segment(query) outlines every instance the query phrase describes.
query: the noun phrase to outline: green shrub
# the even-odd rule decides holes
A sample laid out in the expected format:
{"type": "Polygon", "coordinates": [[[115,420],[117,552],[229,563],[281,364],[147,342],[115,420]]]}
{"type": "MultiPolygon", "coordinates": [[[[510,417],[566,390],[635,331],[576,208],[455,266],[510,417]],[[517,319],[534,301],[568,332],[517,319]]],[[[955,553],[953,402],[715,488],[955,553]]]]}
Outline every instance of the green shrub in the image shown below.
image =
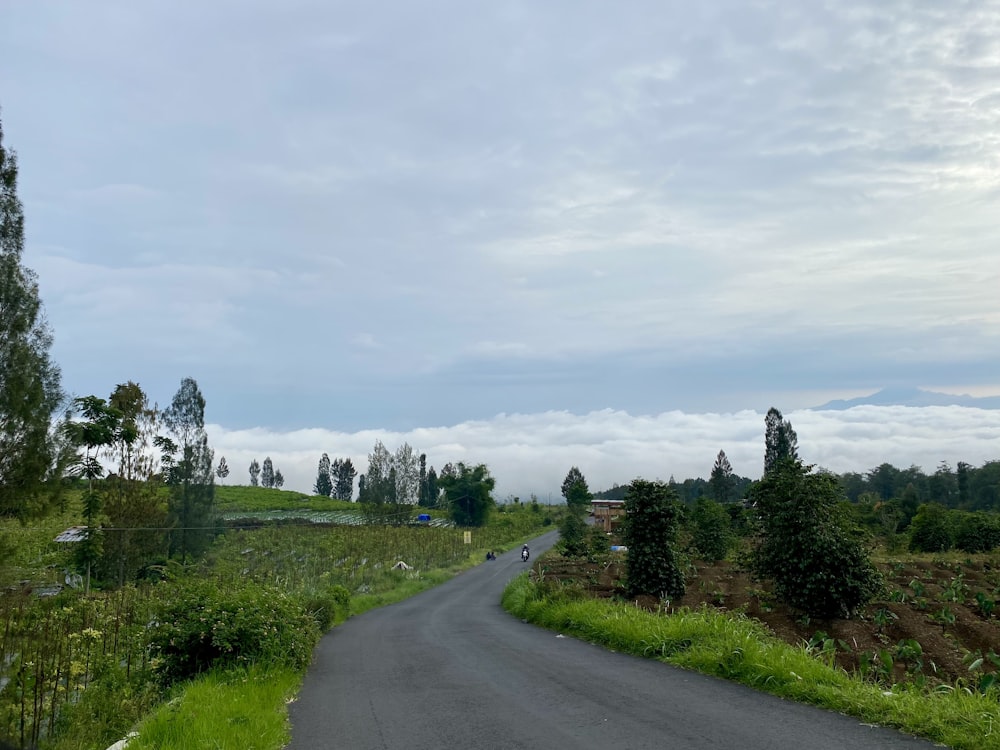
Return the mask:
{"type": "Polygon", "coordinates": [[[1000,518],[996,514],[982,512],[968,513],[951,511],[951,516],[958,512],[958,521],[955,536],[955,545],[958,549],[968,553],[988,552],[1000,546],[1000,518]]]}
{"type": "Polygon", "coordinates": [[[557,547],[564,556],[573,557],[581,557],[586,555],[588,551],[587,538],[587,526],[582,514],[570,509],[565,515],[560,525],[560,539],[557,547]]]}
{"type": "Polygon", "coordinates": [[[932,502],[920,505],[911,523],[909,549],[915,552],[939,552],[949,550],[952,546],[952,531],[947,509],[941,504],[932,502]]]}
{"type": "Polygon", "coordinates": [[[307,612],[315,619],[320,632],[325,632],[338,622],[347,618],[350,613],[350,592],[343,586],[338,584],[327,589],[303,596],[303,604],[307,612]]]}
{"type": "Polygon", "coordinates": [[[622,538],[628,549],[626,561],[626,587],[628,596],[651,595],[669,599],[681,598],[685,590],[684,576],[678,564],[673,546],[676,540],[680,510],[676,493],[664,483],[636,479],[628,487],[625,500],[626,515],[621,528],[622,538]]]}
{"type": "Polygon", "coordinates": [[[298,600],[277,589],[249,583],[237,587],[221,588],[211,580],[179,582],[165,599],[149,638],[155,671],[168,684],[189,678],[214,667],[243,666],[258,662],[301,669],[309,663],[312,651],[319,638],[319,628],[316,621],[298,600]]]}
{"type": "Polygon", "coordinates": [[[750,490],[758,514],[759,538],[751,557],[751,566],[756,574],[773,582],[775,593],[787,604],[816,617],[849,617],[880,590],[881,580],[860,542],[853,537],[845,521],[836,511],[842,493],[834,476],[823,473],[813,473],[798,460],[784,459],[773,468],[750,490]]]}
{"type": "Polygon", "coordinates": [[[726,557],[732,543],[732,534],[730,516],[726,509],[719,503],[705,496],[698,498],[691,519],[692,543],[700,555],[706,560],[714,561],[721,560],[726,557]]]}

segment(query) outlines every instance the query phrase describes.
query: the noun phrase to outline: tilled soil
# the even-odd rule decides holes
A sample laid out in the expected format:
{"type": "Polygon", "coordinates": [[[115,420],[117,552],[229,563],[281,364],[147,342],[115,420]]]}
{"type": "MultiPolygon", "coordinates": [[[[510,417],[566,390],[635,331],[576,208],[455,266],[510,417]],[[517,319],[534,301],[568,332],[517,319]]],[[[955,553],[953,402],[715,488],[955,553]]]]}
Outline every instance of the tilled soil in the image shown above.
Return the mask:
{"type": "MultiPolygon", "coordinates": [[[[686,571],[686,594],[679,600],[668,602],[646,596],[633,601],[639,607],[668,613],[679,607],[697,608],[703,605],[723,611],[740,612],[765,624],[779,638],[795,645],[812,642],[817,649],[835,650],[835,662],[844,669],[887,683],[908,681],[929,683],[978,685],[985,675],[997,673],[1000,666],[1000,605],[993,609],[1000,597],[1000,555],[953,557],[907,556],[877,564],[885,579],[884,595],[863,608],[858,617],[850,619],[813,619],[776,601],[767,582],[759,581],[731,562],[693,562],[686,571]]],[[[594,562],[552,556],[535,563],[546,579],[576,584],[595,597],[623,597],[624,564],[618,559],[594,562]]]]}

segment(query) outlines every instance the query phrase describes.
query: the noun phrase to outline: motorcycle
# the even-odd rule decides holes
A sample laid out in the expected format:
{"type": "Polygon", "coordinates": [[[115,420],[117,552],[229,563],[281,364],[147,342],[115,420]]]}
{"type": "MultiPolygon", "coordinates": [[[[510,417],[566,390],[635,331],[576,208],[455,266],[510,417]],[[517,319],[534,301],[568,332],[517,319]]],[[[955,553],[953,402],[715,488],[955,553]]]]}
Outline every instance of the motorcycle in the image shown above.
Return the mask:
{"type": "Polygon", "coordinates": [[[524,548],[521,553],[521,557],[523,562],[527,562],[529,558],[530,554],[528,549],[524,548]]]}

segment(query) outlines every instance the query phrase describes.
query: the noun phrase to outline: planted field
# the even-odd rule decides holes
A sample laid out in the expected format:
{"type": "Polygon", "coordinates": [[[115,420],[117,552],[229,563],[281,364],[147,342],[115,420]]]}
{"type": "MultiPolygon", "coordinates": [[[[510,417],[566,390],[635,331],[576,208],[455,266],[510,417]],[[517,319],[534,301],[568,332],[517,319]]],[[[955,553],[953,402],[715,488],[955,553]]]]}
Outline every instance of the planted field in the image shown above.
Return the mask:
{"type": "MultiPolygon", "coordinates": [[[[922,556],[881,562],[877,565],[885,580],[883,595],[862,609],[858,619],[811,619],[777,601],[766,583],[758,582],[732,562],[694,562],[686,569],[686,592],[682,598],[668,602],[645,596],[634,603],[650,611],[675,612],[683,608],[697,609],[703,605],[724,612],[742,613],[759,621],[781,639],[794,645],[808,644],[812,650],[846,670],[886,685],[903,682],[931,686],[945,684],[984,690],[995,684],[1000,670],[1000,622],[996,605],[1000,597],[1000,559],[995,554],[955,557],[922,556]]],[[[580,590],[591,596],[604,598],[621,595],[624,564],[614,559],[598,563],[554,557],[537,562],[533,570],[543,580],[580,590]]]]}

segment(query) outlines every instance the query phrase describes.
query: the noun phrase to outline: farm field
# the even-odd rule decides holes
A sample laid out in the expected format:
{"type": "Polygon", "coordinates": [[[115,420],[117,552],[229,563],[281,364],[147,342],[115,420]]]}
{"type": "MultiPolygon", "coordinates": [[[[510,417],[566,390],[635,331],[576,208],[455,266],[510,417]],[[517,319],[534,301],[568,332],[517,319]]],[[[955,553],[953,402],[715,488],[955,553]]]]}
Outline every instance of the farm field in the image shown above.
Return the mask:
{"type": "MultiPolygon", "coordinates": [[[[777,637],[793,645],[812,644],[817,651],[825,651],[843,669],[886,684],[906,682],[924,685],[953,684],[979,687],[992,684],[1000,664],[1000,624],[994,604],[1000,596],[1000,558],[996,555],[904,556],[876,563],[885,580],[885,594],[865,607],[857,619],[810,619],[775,600],[767,585],[756,580],[731,561],[691,563],[686,572],[686,593],[681,599],[667,603],[650,596],[636,600],[637,605],[651,611],[671,612],[683,608],[709,607],[724,612],[742,613],[765,624],[777,637]]],[[[533,567],[535,577],[580,589],[591,597],[606,598],[621,594],[625,567],[620,560],[597,562],[552,556],[537,561],[533,567]]]]}

